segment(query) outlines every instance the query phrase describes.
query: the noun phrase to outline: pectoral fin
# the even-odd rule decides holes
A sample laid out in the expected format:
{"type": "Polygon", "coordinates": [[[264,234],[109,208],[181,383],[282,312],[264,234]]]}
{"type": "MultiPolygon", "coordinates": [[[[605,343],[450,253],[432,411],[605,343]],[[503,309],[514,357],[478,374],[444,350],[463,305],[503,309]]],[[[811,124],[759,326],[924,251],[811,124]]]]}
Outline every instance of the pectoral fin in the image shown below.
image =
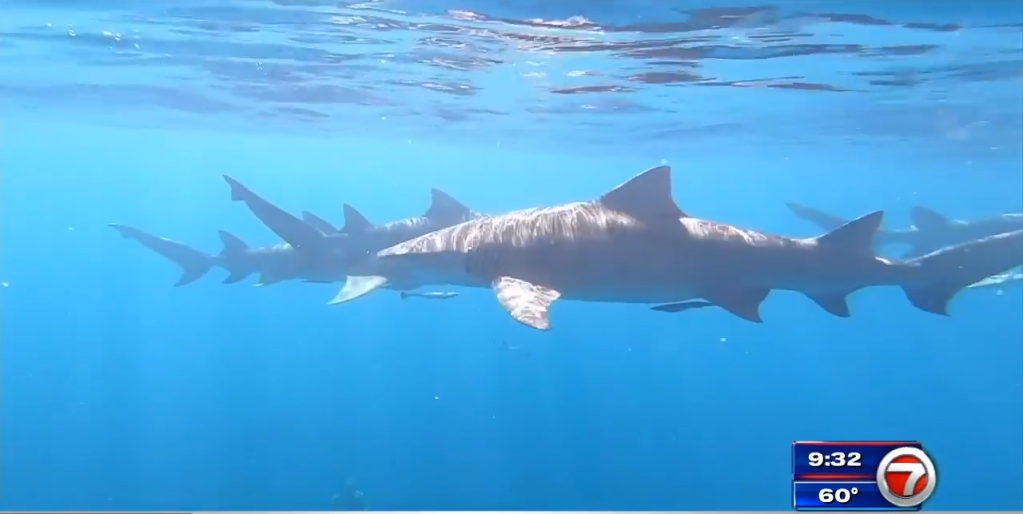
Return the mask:
{"type": "Polygon", "coordinates": [[[532,328],[545,331],[550,329],[549,308],[552,302],[561,296],[560,292],[521,280],[509,277],[500,277],[493,281],[492,286],[500,303],[511,315],[514,319],[532,328]]]}
{"type": "Polygon", "coordinates": [[[221,284],[233,284],[238,282],[246,278],[250,274],[247,272],[231,272],[228,276],[222,280],[221,284]]]}
{"type": "Polygon", "coordinates": [[[345,285],[341,290],[327,305],[334,305],[344,303],[357,299],[387,285],[388,281],[385,277],[379,276],[347,276],[345,285]]]}
{"type": "Polygon", "coordinates": [[[263,287],[271,285],[276,284],[283,281],[283,277],[281,277],[271,273],[262,273],[254,287],[263,287]]]}

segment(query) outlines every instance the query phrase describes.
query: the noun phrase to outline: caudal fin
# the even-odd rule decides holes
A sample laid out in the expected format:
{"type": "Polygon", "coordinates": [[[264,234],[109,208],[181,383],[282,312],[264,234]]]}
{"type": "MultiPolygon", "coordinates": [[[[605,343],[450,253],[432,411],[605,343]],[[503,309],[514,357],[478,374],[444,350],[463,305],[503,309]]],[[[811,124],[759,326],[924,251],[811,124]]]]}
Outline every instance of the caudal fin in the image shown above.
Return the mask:
{"type": "Polygon", "coordinates": [[[1019,230],[1000,234],[945,248],[906,262],[918,264],[924,276],[923,285],[903,288],[907,297],[914,306],[929,313],[948,316],[948,304],[960,291],[984,279],[1023,265],[1023,230],[1019,230]]]}
{"type": "Polygon", "coordinates": [[[227,175],[223,175],[224,180],[229,184],[231,201],[247,201],[254,196],[254,193],[235,179],[227,175]]]}
{"type": "Polygon", "coordinates": [[[201,278],[213,267],[214,257],[206,253],[179,242],[153,235],[133,227],[112,223],[108,225],[116,230],[122,237],[135,240],[144,246],[177,264],[182,270],[182,274],[174,285],[176,287],[187,285],[201,278]]]}

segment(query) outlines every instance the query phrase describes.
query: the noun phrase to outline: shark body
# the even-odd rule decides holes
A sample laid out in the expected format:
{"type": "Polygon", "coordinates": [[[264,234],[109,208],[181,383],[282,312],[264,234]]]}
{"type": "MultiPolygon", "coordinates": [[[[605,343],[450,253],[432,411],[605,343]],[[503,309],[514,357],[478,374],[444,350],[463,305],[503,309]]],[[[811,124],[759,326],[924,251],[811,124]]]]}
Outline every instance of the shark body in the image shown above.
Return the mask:
{"type": "MultiPolygon", "coordinates": [[[[354,261],[363,259],[367,255],[416,237],[466,221],[479,218],[480,215],[446,193],[437,189],[431,189],[431,205],[422,216],[404,219],[382,224],[375,224],[348,203],[343,206],[345,221],[343,228],[336,228],[323,219],[307,211],[300,218],[291,214],[258,195],[236,180],[228,176],[223,176],[231,188],[231,200],[244,202],[251,212],[270,230],[296,250],[297,256],[305,268],[338,280],[344,279],[347,268],[354,261]]],[[[402,289],[399,284],[391,284],[392,288],[402,289]]]]}
{"type": "Polygon", "coordinates": [[[109,224],[125,238],[136,240],[147,248],[178,264],[182,269],[182,275],[174,285],[178,287],[192,283],[206,275],[213,268],[222,268],[230,273],[221,283],[230,284],[238,282],[253,274],[259,274],[257,285],[269,285],[285,280],[303,280],[313,282],[332,282],[340,278],[318,274],[313,270],[304,269],[293,248],[285,243],[264,247],[251,247],[239,238],[226,231],[219,231],[219,236],[223,244],[223,250],[218,254],[210,254],[180,242],[154,235],[137,228],[120,224],[109,224]]]}
{"type": "Polygon", "coordinates": [[[218,231],[224,249],[218,254],[210,254],[180,242],[157,236],[137,228],[120,224],[109,224],[124,237],[135,240],[151,250],[176,263],[182,268],[182,274],[174,286],[187,285],[203,277],[213,268],[224,268],[229,274],[222,283],[233,284],[253,274],[259,274],[257,285],[263,286],[291,280],[315,283],[328,283],[344,280],[347,261],[417,236],[479,215],[439,190],[433,190],[433,203],[423,216],[379,225],[371,224],[360,212],[345,204],[346,225],[338,230],[328,222],[308,212],[304,212],[304,219],[297,218],[258,196],[232,178],[225,176],[232,189],[232,199],[245,202],[258,218],[286,242],[270,246],[252,247],[228,231],[218,231]]]}
{"type": "Polygon", "coordinates": [[[559,298],[593,302],[661,304],[657,310],[674,311],[714,304],[749,321],[762,322],[758,307],[772,289],[800,291],[834,316],[850,316],[846,295],[864,287],[889,285],[903,288],[912,304],[928,312],[947,315],[947,302],[963,287],[1023,263],[1023,230],[935,252],[911,261],[894,261],[876,257],[871,244],[884,214],[879,211],[859,218],[816,238],[801,239],[776,236],[691,217],[678,208],[671,195],[671,169],[666,166],[649,169],[596,200],[478,218],[411,239],[368,256],[350,269],[346,284],[331,303],[345,303],[392,283],[491,287],[512,318],[535,329],[549,330],[549,306],[559,298]]]}
{"type": "Polygon", "coordinates": [[[295,249],[285,243],[266,247],[251,247],[226,230],[219,230],[220,240],[224,246],[220,254],[210,254],[173,240],[159,237],[139,228],[115,223],[109,223],[126,239],[135,240],[150,250],[163,256],[181,267],[181,275],[174,287],[185,286],[199,280],[215,267],[227,270],[228,274],[222,284],[236,284],[255,272],[260,276],[256,286],[267,286],[284,281],[298,280],[315,283],[338,282],[341,277],[327,275],[304,267],[297,257],[295,249]]]}
{"type": "MultiPolygon", "coordinates": [[[[999,234],[1023,229],[1023,213],[1007,213],[996,216],[969,221],[951,219],[931,209],[914,205],[909,212],[913,225],[910,229],[879,230],[875,237],[875,244],[877,248],[895,244],[907,245],[911,248],[902,257],[907,258],[918,257],[942,248],[999,234]]],[[[787,206],[799,217],[812,223],[822,230],[832,230],[848,222],[848,220],[823,211],[793,202],[788,202],[787,206]]]]}

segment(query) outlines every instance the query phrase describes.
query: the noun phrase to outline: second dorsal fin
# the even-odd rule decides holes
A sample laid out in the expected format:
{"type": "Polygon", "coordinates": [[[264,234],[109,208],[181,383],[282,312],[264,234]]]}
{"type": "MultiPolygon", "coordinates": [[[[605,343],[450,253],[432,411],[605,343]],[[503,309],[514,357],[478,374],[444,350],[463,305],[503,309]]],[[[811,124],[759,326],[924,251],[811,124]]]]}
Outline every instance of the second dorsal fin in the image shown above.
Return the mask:
{"type": "Polygon", "coordinates": [[[217,231],[223,245],[220,255],[225,256],[238,254],[246,252],[250,247],[240,238],[224,230],[217,231]]]}
{"type": "Polygon", "coordinates": [[[874,239],[883,219],[883,211],[876,211],[850,221],[839,227],[816,238],[818,245],[829,250],[865,255],[874,255],[873,245],[874,239]]]}
{"type": "Polygon", "coordinates": [[[355,233],[364,232],[370,229],[373,225],[363,214],[353,207],[348,204],[344,204],[343,209],[345,219],[345,223],[343,227],[340,231],[342,233],[355,233]]]}
{"type": "Polygon", "coordinates": [[[422,217],[436,221],[445,222],[456,222],[468,219],[471,211],[468,207],[450,195],[434,187],[431,191],[431,202],[430,206],[422,217]]]}
{"type": "Polygon", "coordinates": [[[919,230],[934,231],[945,229],[952,223],[949,218],[931,209],[925,207],[913,206],[910,213],[912,224],[919,230]]]}

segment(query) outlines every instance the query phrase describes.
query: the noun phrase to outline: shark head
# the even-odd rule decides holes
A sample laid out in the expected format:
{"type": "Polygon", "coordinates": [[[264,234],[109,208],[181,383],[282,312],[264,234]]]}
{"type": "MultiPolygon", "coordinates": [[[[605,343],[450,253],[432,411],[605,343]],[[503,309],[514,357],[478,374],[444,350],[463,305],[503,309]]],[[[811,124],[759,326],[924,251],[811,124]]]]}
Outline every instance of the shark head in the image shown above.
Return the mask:
{"type": "MultiPolygon", "coordinates": [[[[475,254],[453,251],[446,251],[419,253],[413,251],[414,246],[403,243],[374,253],[365,249],[353,248],[345,254],[347,262],[345,287],[328,303],[332,305],[352,301],[383,287],[402,290],[410,290],[426,284],[461,283],[465,282],[469,259],[475,254]]],[[[423,238],[440,237],[448,231],[438,231],[407,242],[423,241],[423,238]]]]}
{"type": "MultiPolygon", "coordinates": [[[[573,256],[597,248],[606,250],[609,240],[635,241],[634,234],[644,230],[660,230],[667,226],[676,234],[680,217],[686,217],[670,196],[671,169],[665,165],[643,172],[596,199],[550,207],[539,207],[490,216],[483,216],[413,238],[379,251],[356,264],[349,270],[346,284],[330,304],[339,304],[354,300],[382,287],[402,290],[427,285],[455,285],[465,287],[491,287],[500,302],[516,320],[541,330],[549,329],[547,306],[563,294],[549,285],[553,281],[578,289],[591,291],[592,265],[580,272],[574,269],[573,256]]],[[[603,291],[616,289],[614,284],[603,291]]]]}

